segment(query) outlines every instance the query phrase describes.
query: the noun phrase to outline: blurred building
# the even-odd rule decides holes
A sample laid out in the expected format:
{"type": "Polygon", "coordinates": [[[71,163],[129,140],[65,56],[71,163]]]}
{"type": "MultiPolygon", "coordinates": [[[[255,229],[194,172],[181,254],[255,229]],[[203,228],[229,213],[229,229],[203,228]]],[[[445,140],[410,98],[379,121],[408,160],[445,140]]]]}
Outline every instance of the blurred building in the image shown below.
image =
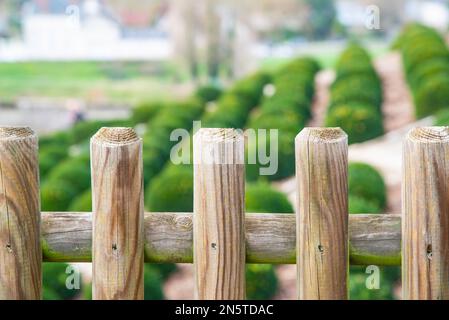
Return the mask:
{"type": "Polygon", "coordinates": [[[169,35],[157,24],[146,28],[142,28],[138,31],[132,30],[121,24],[119,19],[101,2],[97,0],[34,0],[24,3],[22,15],[22,40],[10,41],[0,46],[0,60],[142,60],[164,60],[170,57],[172,52],[172,45],[169,35]]]}
{"type": "Polygon", "coordinates": [[[449,11],[447,1],[440,1],[436,0],[432,1],[424,1],[412,0],[407,2],[405,12],[408,21],[417,21],[427,25],[431,26],[440,30],[441,31],[446,31],[448,27],[449,23],[449,11]]]}
{"type": "Polygon", "coordinates": [[[362,32],[367,32],[366,24],[371,17],[373,7],[378,9],[380,24],[380,28],[383,32],[394,33],[404,23],[411,21],[419,22],[433,27],[443,31],[447,30],[449,23],[449,11],[447,1],[443,0],[336,0],[337,16],[338,21],[346,28],[351,31],[362,32]]]}

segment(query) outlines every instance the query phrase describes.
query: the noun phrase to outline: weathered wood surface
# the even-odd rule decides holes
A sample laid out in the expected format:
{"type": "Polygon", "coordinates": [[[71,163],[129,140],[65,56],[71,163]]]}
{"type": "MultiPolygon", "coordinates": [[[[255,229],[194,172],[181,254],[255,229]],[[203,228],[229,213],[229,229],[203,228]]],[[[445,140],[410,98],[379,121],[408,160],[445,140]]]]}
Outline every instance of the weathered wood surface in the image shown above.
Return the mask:
{"type": "Polygon", "coordinates": [[[202,300],[224,300],[245,299],[246,292],[245,279],[245,181],[244,154],[244,138],[242,132],[232,129],[202,128],[195,134],[193,147],[194,171],[194,255],[195,281],[195,298],[202,300]]]}
{"type": "MultiPolygon", "coordinates": [[[[355,265],[401,265],[401,214],[354,214],[349,216],[350,262],[355,265]]],[[[246,263],[296,264],[296,237],[295,214],[285,214],[258,213],[246,215],[245,223],[246,235],[246,263]]],[[[44,246],[44,252],[43,260],[47,262],[91,262],[92,226],[91,213],[78,213],[52,212],[42,214],[42,242],[44,246]]],[[[193,263],[193,232],[192,213],[145,213],[145,263],[193,263]]]]}
{"type": "Polygon", "coordinates": [[[124,299],[128,300],[143,299],[144,228],[143,219],[143,192],[142,143],[132,128],[101,128],[91,140],[92,193],[93,223],[93,240],[92,244],[93,256],[93,279],[92,283],[93,299],[100,300],[124,299]]]}
{"type": "Polygon", "coordinates": [[[347,175],[348,161],[348,147],[347,136],[340,128],[304,128],[297,136],[295,140],[296,152],[296,177],[298,194],[297,199],[296,227],[297,235],[297,282],[298,298],[304,300],[339,300],[348,298],[348,273],[349,263],[348,228],[348,179],[347,175]]]}
{"type": "Polygon", "coordinates": [[[37,137],[31,129],[24,127],[0,127],[0,300],[8,299],[33,300],[42,298],[42,273],[41,269],[42,259],[42,252],[40,242],[40,210],[39,191],[38,142],[37,137]]]}
{"type": "Polygon", "coordinates": [[[403,299],[449,299],[449,127],[424,127],[412,129],[405,138],[403,152],[404,165],[403,172],[403,207],[402,232],[403,236],[402,245],[403,263],[402,267],[403,299]]]}

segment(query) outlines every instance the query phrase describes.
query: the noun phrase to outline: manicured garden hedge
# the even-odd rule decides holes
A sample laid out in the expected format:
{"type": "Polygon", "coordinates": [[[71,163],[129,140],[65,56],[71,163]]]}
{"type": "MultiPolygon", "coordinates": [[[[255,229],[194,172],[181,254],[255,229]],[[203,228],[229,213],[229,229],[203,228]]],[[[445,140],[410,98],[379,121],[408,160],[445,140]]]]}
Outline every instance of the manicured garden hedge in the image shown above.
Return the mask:
{"type": "MultiPolygon", "coordinates": [[[[363,163],[354,162],[349,164],[348,172],[349,188],[349,214],[368,213],[381,213],[385,211],[386,207],[386,189],[384,181],[382,177],[378,171],[370,165],[363,163]]],[[[370,274],[366,272],[366,267],[360,266],[350,266],[350,273],[349,282],[350,298],[353,300],[359,300],[370,299],[374,300],[393,299],[395,286],[400,281],[400,267],[380,267],[380,279],[379,289],[368,289],[366,286],[366,281],[370,274]]]]}
{"type": "Polygon", "coordinates": [[[414,23],[406,26],[394,44],[394,48],[399,49],[402,54],[404,69],[408,83],[413,95],[415,107],[415,114],[416,118],[421,118],[433,114],[439,110],[449,108],[449,51],[443,38],[437,31],[429,27],[414,23]]]}
{"type": "Polygon", "coordinates": [[[171,148],[177,143],[174,141],[170,141],[170,136],[173,130],[178,129],[182,129],[191,130],[194,121],[199,119],[204,110],[204,104],[198,99],[192,98],[184,102],[178,102],[167,105],[147,124],[147,131],[143,138],[143,155],[144,175],[145,185],[160,172],[169,159],[171,148]]]}
{"type": "Polygon", "coordinates": [[[356,162],[349,163],[348,172],[348,181],[349,187],[348,191],[349,195],[349,213],[379,213],[386,209],[386,187],[383,178],[377,170],[368,164],[356,162]]]}
{"type": "Polygon", "coordinates": [[[381,107],[382,101],[382,89],[381,82],[371,62],[370,56],[364,48],[356,44],[350,44],[343,52],[339,58],[336,67],[336,79],[330,88],[331,100],[327,113],[325,123],[329,127],[341,127],[348,135],[348,143],[353,143],[362,142],[382,135],[384,131],[383,126],[381,107]]]}
{"type": "MultiPolygon", "coordinates": [[[[273,83],[275,90],[274,95],[265,98],[262,103],[260,108],[254,112],[250,118],[248,127],[256,130],[261,129],[267,129],[266,136],[266,150],[270,150],[270,129],[278,129],[278,171],[273,175],[264,176],[270,180],[276,180],[288,177],[294,174],[295,161],[294,158],[294,138],[311,117],[311,105],[314,93],[314,78],[320,67],[316,61],[310,58],[299,58],[289,63],[280,69],[273,77],[273,83]]],[[[259,178],[260,168],[266,166],[257,160],[257,164],[247,164],[247,179],[253,181],[259,178]]],[[[248,141],[248,149],[247,153],[254,158],[257,153],[259,141],[248,141]]]]}

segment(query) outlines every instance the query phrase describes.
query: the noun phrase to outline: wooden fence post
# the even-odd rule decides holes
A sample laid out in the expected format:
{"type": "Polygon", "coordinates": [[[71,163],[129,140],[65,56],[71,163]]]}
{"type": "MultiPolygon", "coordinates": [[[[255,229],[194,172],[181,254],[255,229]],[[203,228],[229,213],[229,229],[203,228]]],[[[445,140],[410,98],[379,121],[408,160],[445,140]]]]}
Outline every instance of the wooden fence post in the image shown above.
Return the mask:
{"type": "Polygon", "coordinates": [[[244,140],[242,132],[232,129],[200,129],[194,137],[194,258],[196,289],[195,296],[199,299],[215,300],[228,299],[245,299],[245,275],[244,194],[245,190],[244,149],[244,140]]]}
{"type": "Polygon", "coordinates": [[[403,299],[449,299],[449,157],[449,127],[424,127],[412,129],[406,137],[403,150],[403,188],[402,247],[402,277],[403,299]]]}
{"type": "Polygon", "coordinates": [[[8,299],[31,300],[41,299],[42,295],[42,254],[40,242],[40,211],[39,188],[38,147],[38,138],[31,129],[24,127],[0,127],[0,300],[8,299]]]}
{"type": "Polygon", "coordinates": [[[122,299],[143,299],[144,294],[143,289],[144,245],[143,215],[142,142],[131,128],[102,128],[91,138],[91,159],[93,203],[93,298],[99,300],[122,299]]]}
{"type": "Polygon", "coordinates": [[[347,136],[340,128],[304,128],[296,138],[296,174],[298,195],[297,206],[297,286],[299,299],[347,299],[348,295],[347,278],[349,261],[348,242],[348,231],[347,156],[348,152],[347,141],[347,136]]]}

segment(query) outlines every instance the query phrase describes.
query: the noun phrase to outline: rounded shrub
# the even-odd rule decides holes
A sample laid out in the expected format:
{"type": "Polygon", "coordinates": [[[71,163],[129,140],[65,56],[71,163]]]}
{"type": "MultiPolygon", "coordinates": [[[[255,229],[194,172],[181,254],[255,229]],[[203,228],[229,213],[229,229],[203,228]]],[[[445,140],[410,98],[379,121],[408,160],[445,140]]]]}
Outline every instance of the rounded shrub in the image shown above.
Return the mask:
{"type": "Polygon", "coordinates": [[[217,103],[217,107],[214,111],[207,114],[205,116],[202,120],[204,127],[219,127],[242,128],[244,125],[248,116],[250,110],[253,106],[240,99],[239,95],[233,94],[227,94],[223,95],[217,103]]]}
{"type": "Polygon", "coordinates": [[[246,185],[246,212],[251,213],[251,212],[260,213],[294,213],[293,208],[286,195],[276,190],[267,183],[261,182],[256,183],[251,183],[246,185]]]}
{"type": "Polygon", "coordinates": [[[361,75],[357,74],[337,79],[333,84],[331,90],[332,104],[337,105],[347,103],[359,103],[373,105],[380,111],[382,100],[382,89],[380,85],[380,81],[375,77],[370,75],[361,75]]]}
{"type": "Polygon", "coordinates": [[[415,114],[418,119],[432,114],[440,110],[449,106],[449,74],[445,75],[438,75],[427,80],[420,86],[416,89],[415,94],[415,114]]]}
{"type": "Polygon", "coordinates": [[[193,171],[191,166],[174,165],[170,165],[151,181],[147,189],[146,196],[146,206],[150,211],[157,212],[193,212],[193,171]]]}
{"type": "Polygon", "coordinates": [[[308,76],[312,76],[320,70],[320,66],[318,62],[314,58],[308,57],[301,57],[291,61],[279,69],[275,75],[275,79],[276,79],[285,75],[292,74],[305,74],[308,76]]]}
{"type": "Polygon", "coordinates": [[[68,208],[72,200],[77,194],[77,190],[69,183],[63,180],[59,180],[51,181],[47,180],[41,187],[41,206],[43,211],[66,211],[68,208]]]}
{"type": "Polygon", "coordinates": [[[441,110],[435,115],[434,126],[449,126],[449,109],[443,109],[445,110],[441,110]]]}
{"type": "Polygon", "coordinates": [[[325,123],[327,127],[341,127],[348,135],[348,143],[353,143],[362,142],[379,136],[383,134],[383,124],[381,116],[375,107],[366,104],[350,103],[333,106],[328,112],[325,123]]]}
{"type": "Polygon", "coordinates": [[[160,300],[164,299],[164,297],[162,285],[163,285],[161,275],[157,269],[150,265],[144,265],[144,300],[160,300]]]}
{"type": "Polygon", "coordinates": [[[415,90],[421,86],[429,79],[436,76],[443,76],[449,74],[449,59],[443,58],[444,59],[435,58],[428,61],[424,62],[416,67],[413,72],[409,77],[409,82],[412,88],[415,90]]]}
{"type": "MultiPolygon", "coordinates": [[[[385,209],[386,205],[386,189],[384,181],[382,177],[377,170],[368,164],[355,162],[349,164],[348,171],[349,194],[354,197],[357,197],[366,201],[365,205],[370,202],[371,210],[375,205],[381,210],[385,209]]],[[[353,201],[354,210],[358,209],[353,201]]],[[[361,205],[360,201],[358,205],[361,205]]],[[[366,208],[370,210],[370,207],[366,208]]]]}
{"type": "Polygon", "coordinates": [[[92,193],[91,189],[89,189],[84,192],[76,197],[70,204],[69,207],[69,211],[76,212],[91,212],[92,210],[92,193]]]}
{"type": "Polygon", "coordinates": [[[75,298],[79,292],[78,290],[71,290],[66,287],[66,280],[68,275],[66,272],[67,268],[69,265],[65,263],[43,263],[43,296],[44,300],[66,300],[75,298]]]}
{"type": "Polygon", "coordinates": [[[204,109],[204,105],[197,98],[193,98],[186,101],[168,105],[151,120],[148,125],[148,133],[143,140],[143,153],[144,181],[147,185],[163,168],[170,155],[171,148],[176,142],[170,142],[170,136],[173,130],[180,129],[190,130],[193,124],[193,121],[198,119],[201,115],[204,109]]]}
{"type": "Polygon", "coordinates": [[[39,161],[40,175],[41,179],[45,179],[48,173],[67,157],[68,155],[67,149],[62,147],[54,146],[48,146],[39,150],[39,161]]]}
{"type": "Polygon", "coordinates": [[[278,280],[273,266],[265,264],[248,264],[246,267],[246,293],[247,299],[252,300],[267,300],[273,298],[276,293],[278,289],[278,280]]]}
{"type": "Polygon", "coordinates": [[[284,87],[275,90],[278,90],[275,95],[265,100],[262,106],[263,113],[268,112],[268,113],[283,112],[293,112],[297,114],[299,118],[305,119],[309,119],[311,116],[311,112],[310,108],[311,104],[311,99],[305,95],[301,91],[298,87],[283,93],[284,87]]]}
{"type": "Polygon", "coordinates": [[[215,101],[220,97],[222,93],[222,89],[214,85],[205,85],[200,87],[196,90],[195,95],[197,97],[204,103],[215,101]]]}
{"type": "Polygon", "coordinates": [[[49,147],[58,148],[62,150],[67,150],[71,143],[71,141],[69,131],[61,131],[59,132],[53,133],[53,134],[40,137],[39,138],[39,147],[40,149],[44,149],[49,147]]]}
{"type": "Polygon", "coordinates": [[[431,39],[421,38],[419,41],[407,43],[403,49],[403,53],[404,65],[407,73],[414,72],[415,68],[421,64],[432,59],[438,58],[441,59],[449,59],[449,52],[445,44],[431,39]]]}
{"type": "Polygon", "coordinates": [[[381,213],[382,209],[374,202],[373,202],[361,197],[352,195],[350,193],[349,198],[349,213],[351,214],[355,214],[364,213],[362,214],[371,213],[381,213]]]}
{"type": "MultiPolygon", "coordinates": [[[[277,147],[274,147],[274,152],[277,152],[277,167],[272,175],[265,175],[263,176],[270,180],[279,180],[294,175],[295,169],[295,164],[294,141],[296,135],[299,130],[295,132],[280,130],[278,134],[277,143],[277,147]]],[[[256,164],[248,164],[246,167],[246,176],[249,181],[254,181],[258,179],[260,174],[260,169],[267,167],[271,164],[262,164],[259,158],[256,158],[256,164]]],[[[253,158],[258,154],[259,142],[252,141],[248,145],[248,149],[247,153],[253,158]]],[[[265,141],[259,143],[263,146],[265,144],[267,152],[271,156],[274,154],[270,151],[272,147],[270,135],[267,133],[265,141]]]]}
{"type": "Polygon", "coordinates": [[[396,281],[388,278],[384,268],[380,268],[379,286],[378,290],[374,288],[370,289],[367,288],[367,278],[369,282],[370,273],[366,273],[366,267],[360,266],[351,266],[349,278],[349,282],[350,300],[390,300],[394,299],[394,286],[396,281]]]}
{"type": "Polygon", "coordinates": [[[239,80],[232,86],[228,92],[228,94],[237,95],[239,100],[243,101],[247,107],[247,109],[251,109],[259,104],[260,100],[263,95],[263,90],[265,86],[271,81],[271,77],[267,73],[263,72],[258,72],[249,76],[239,80]]]}
{"type": "Polygon", "coordinates": [[[166,103],[164,102],[144,102],[134,107],[136,108],[132,109],[132,114],[131,118],[134,124],[135,123],[146,123],[155,117],[158,113],[161,110],[165,107],[166,103]]]}
{"type": "Polygon", "coordinates": [[[47,181],[49,183],[53,183],[56,181],[63,181],[68,184],[74,189],[76,193],[80,193],[89,188],[91,183],[90,169],[90,165],[89,158],[84,156],[79,156],[81,157],[70,158],[64,161],[57,166],[49,173],[47,181]]]}
{"type": "MultiPolygon", "coordinates": [[[[304,117],[302,117],[295,112],[291,110],[284,110],[280,108],[277,111],[274,107],[273,109],[265,109],[261,112],[257,113],[256,112],[249,123],[249,127],[255,129],[274,129],[281,130],[284,132],[288,132],[297,133],[305,125],[306,121],[304,117]]],[[[269,131],[266,132],[269,134],[269,131]]]]}
{"type": "Polygon", "coordinates": [[[337,62],[336,69],[337,73],[337,77],[342,77],[349,74],[357,74],[364,73],[373,74],[374,70],[371,63],[371,59],[367,51],[361,46],[355,43],[350,43],[341,54],[337,62]]]}

